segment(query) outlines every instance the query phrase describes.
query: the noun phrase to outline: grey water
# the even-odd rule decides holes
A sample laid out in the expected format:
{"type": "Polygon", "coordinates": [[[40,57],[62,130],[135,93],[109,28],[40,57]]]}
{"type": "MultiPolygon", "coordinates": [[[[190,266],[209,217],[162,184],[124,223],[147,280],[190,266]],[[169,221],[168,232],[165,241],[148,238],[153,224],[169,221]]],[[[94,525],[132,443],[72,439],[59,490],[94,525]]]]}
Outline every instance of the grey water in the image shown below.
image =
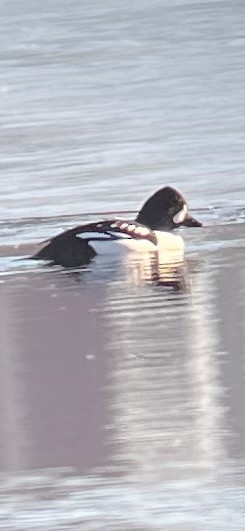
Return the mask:
{"type": "Polygon", "coordinates": [[[1,143],[0,190],[0,529],[15,531],[38,530],[182,531],[245,530],[245,475],[244,364],[245,274],[244,270],[245,226],[244,146],[245,142],[245,5],[243,1],[132,0],[8,1],[0,0],[0,139],[1,143]],[[204,224],[203,229],[184,229],[181,233],[187,246],[184,268],[161,264],[157,277],[148,263],[95,262],[85,270],[68,271],[43,266],[25,259],[37,242],[101,212],[137,210],[148,195],[166,183],[177,187],[186,197],[191,209],[204,224]]]}

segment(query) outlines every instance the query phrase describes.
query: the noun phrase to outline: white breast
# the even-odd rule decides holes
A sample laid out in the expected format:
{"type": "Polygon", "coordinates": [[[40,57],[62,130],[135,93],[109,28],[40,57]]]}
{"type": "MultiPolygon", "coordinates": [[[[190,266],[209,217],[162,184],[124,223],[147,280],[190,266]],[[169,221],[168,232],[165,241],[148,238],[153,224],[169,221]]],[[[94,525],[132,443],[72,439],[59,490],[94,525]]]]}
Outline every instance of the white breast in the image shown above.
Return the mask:
{"type": "Polygon", "coordinates": [[[171,233],[170,232],[154,231],[157,237],[158,244],[156,245],[147,240],[141,239],[130,239],[118,240],[116,243],[126,248],[130,251],[135,252],[151,252],[157,251],[164,252],[177,251],[184,252],[184,242],[182,238],[171,233]]]}
{"type": "Polygon", "coordinates": [[[170,251],[172,250],[177,251],[184,251],[184,241],[181,236],[168,232],[154,231],[157,236],[158,243],[157,247],[159,251],[165,251],[163,250],[170,251]]]}

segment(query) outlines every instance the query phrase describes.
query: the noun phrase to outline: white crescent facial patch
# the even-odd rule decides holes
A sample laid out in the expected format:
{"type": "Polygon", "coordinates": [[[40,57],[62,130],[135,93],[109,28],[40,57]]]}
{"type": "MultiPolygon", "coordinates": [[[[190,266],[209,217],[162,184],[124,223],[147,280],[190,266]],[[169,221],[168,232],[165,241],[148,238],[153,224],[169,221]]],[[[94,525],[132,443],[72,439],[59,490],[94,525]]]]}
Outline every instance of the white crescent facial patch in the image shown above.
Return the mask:
{"type": "Polygon", "coordinates": [[[184,205],[182,209],[173,217],[173,221],[175,224],[179,224],[183,222],[187,214],[188,208],[187,210],[187,205],[184,205]]]}

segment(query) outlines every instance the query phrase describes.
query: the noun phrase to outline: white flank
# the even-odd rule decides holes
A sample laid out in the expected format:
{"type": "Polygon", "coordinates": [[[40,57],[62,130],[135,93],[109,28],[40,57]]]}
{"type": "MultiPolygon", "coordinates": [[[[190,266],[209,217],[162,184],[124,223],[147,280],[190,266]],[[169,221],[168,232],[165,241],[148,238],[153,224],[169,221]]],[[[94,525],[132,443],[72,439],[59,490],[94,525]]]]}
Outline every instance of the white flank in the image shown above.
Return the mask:
{"type": "Polygon", "coordinates": [[[149,252],[153,252],[157,250],[153,243],[147,240],[143,239],[138,239],[128,238],[130,239],[118,240],[114,244],[123,247],[128,251],[135,253],[139,253],[144,252],[142,253],[149,252]]]}

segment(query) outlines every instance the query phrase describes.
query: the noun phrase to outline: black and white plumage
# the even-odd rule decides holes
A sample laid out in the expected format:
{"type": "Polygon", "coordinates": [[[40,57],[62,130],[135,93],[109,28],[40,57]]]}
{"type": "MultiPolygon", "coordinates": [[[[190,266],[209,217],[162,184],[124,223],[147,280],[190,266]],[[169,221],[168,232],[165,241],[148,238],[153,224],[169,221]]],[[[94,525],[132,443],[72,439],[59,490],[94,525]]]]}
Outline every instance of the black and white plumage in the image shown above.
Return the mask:
{"type": "Polygon", "coordinates": [[[96,250],[96,242],[104,242],[104,246],[113,241],[117,247],[119,245],[130,251],[140,252],[182,250],[184,249],[184,243],[181,237],[172,233],[173,229],[182,226],[203,226],[200,222],[189,215],[186,201],[180,193],[170,186],[166,186],[153,194],[144,204],[137,215],[135,220],[117,219],[104,220],[96,222],[87,223],[68,230],[45,242],[47,244],[36,254],[32,258],[38,260],[44,260],[65,267],[77,267],[87,265],[98,254],[96,250]]]}

